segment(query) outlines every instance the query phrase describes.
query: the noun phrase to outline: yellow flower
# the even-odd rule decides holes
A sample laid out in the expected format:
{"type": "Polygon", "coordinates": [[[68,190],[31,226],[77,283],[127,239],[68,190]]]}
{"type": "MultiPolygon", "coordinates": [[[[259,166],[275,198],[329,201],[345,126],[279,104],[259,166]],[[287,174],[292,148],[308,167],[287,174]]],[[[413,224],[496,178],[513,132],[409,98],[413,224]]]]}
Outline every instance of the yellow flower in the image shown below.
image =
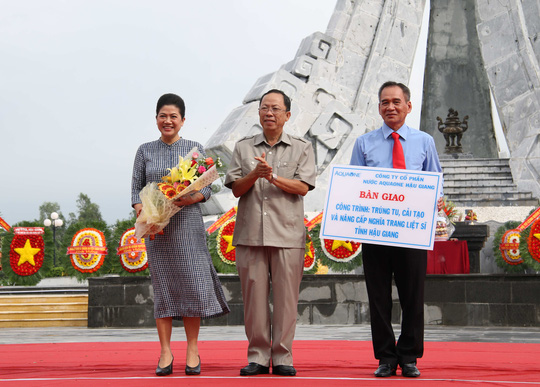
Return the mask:
{"type": "Polygon", "coordinates": [[[168,169],[170,176],[171,182],[174,182],[181,181],[181,175],[177,167],[173,167],[173,168],[168,169]]]}
{"type": "Polygon", "coordinates": [[[182,156],[179,156],[179,162],[177,166],[168,169],[170,176],[163,177],[163,180],[170,183],[188,181],[192,183],[197,179],[196,173],[197,171],[197,164],[193,168],[191,165],[192,163],[190,159],[186,159],[184,160],[182,156]]]}
{"type": "Polygon", "coordinates": [[[192,161],[188,159],[184,160],[181,156],[179,156],[179,160],[178,169],[181,175],[181,180],[178,181],[189,181],[193,183],[197,178],[196,174],[198,165],[196,163],[192,168],[192,161]]]}
{"type": "Polygon", "coordinates": [[[317,261],[317,270],[315,274],[328,274],[328,266],[323,265],[320,259],[318,260],[317,261]]]}

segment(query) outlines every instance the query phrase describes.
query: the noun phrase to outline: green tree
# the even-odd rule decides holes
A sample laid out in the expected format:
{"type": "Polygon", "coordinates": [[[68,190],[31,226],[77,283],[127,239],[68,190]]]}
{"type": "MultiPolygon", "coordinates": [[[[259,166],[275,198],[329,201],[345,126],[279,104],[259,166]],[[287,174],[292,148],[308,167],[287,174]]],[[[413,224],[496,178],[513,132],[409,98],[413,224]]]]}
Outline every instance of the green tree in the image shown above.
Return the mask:
{"type": "Polygon", "coordinates": [[[75,213],[71,212],[67,215],[69,216],[68,223],[69,224],[71,224],[77,222],[77,215],[75,213]]]}
{"type": "Polygon", "coordinates": [[[52,240],[53,240],[52,248],[54,248],[56,241],[56,248],[58,252],[59,242],[63,239],[64,233],[67,226],[66,220],[60,209],[60,205],[56,202],[44,202],[39,208],[39,219],[38,221],[42,228],[45,219],[48,219],[54,222],[54,221],[51,217],[52,212],[56,212],[58,215],[58,219],[62,219],[63,225],[59,227],[50,226],[44,228],[50,231],[53,236],[52,240]]]}
{"type": "MultiPolygon", "coordinates": [[[[100,222],[104,222],[98,205],[91,202],[90,197],[82,193],[80,193],[76,203],[78,211],[78,216],[76,220],[78,222],[89,222],[93,221],[100,222]]],[[[72,221],[72,214],[70,214],[70,224],[72,221]]]]}
{"type": "Polygon", "coordinates": [[[59,218],[63,220],[65,223],[65,218],[62,213],[60,209],[60,205],[56,202],[44,202],[39,208],[39,222],[43,223],[44,219],[50,218],[51,213],[56,212],[59,216],[59,218]]]}

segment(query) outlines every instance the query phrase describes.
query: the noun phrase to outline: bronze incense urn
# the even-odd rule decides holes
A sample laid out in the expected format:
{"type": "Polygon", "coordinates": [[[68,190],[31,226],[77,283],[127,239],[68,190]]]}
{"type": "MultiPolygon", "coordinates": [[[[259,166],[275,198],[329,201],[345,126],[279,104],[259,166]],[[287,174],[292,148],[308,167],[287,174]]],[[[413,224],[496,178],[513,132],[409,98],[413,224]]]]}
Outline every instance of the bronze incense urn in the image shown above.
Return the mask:
{"type": "Polygon", "coordinates": [[[445,152],[447,154],[462,153],[461,140],[464,132],[468,129],[468,125],[467,121],[470,116],[465,116],[461,122],[459,118],[458,111],[451,108],[444,123],[440,117],[435,117],[438,121],[438,130],[443,134],[446,141],[445,152]]]}

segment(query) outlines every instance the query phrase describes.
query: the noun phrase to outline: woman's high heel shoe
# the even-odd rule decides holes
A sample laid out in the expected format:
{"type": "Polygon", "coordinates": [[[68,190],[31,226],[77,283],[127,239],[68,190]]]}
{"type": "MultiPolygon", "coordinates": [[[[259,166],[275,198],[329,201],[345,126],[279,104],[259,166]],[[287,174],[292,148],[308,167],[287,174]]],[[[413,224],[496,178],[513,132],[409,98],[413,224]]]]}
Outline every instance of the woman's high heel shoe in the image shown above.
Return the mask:
{"type": "Polygon", "coordinates": [[[160,367],[158,361],[158,365],[156,369],[156,375],[159,376],[166,376],[172,374],[173,370],[173,364],[174,358],[173,356],[171,363],[167,366],[163,368],[160,367]]]}
{"type": "Polygon", "coordinates": [[[195,367],[191,367],[186,364],[185,370],[185,374],[188,375],[200,375],[201,371],[201,364],[200,355],[199,357],[199,364],[195,367]]]}

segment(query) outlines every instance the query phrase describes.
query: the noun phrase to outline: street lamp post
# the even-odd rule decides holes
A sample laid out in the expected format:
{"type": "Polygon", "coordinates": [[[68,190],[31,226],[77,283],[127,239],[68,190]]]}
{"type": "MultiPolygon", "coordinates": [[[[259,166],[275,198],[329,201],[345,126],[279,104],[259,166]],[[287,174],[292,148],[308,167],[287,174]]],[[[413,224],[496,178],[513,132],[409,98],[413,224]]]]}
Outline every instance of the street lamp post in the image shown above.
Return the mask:
{"type": "Polygon", "coordinates": [[[53,257],[53,266],[56,267],[56,229],[57,227],[61,227],[63,224],[62,218],[61,220],[56,212],[54,212],[50,214],[50,219],[46,219],[44,220],[44,224],[47,228],[48,227],[52,226],[53,234],[53,244],[54,242],[53,257]]]}

